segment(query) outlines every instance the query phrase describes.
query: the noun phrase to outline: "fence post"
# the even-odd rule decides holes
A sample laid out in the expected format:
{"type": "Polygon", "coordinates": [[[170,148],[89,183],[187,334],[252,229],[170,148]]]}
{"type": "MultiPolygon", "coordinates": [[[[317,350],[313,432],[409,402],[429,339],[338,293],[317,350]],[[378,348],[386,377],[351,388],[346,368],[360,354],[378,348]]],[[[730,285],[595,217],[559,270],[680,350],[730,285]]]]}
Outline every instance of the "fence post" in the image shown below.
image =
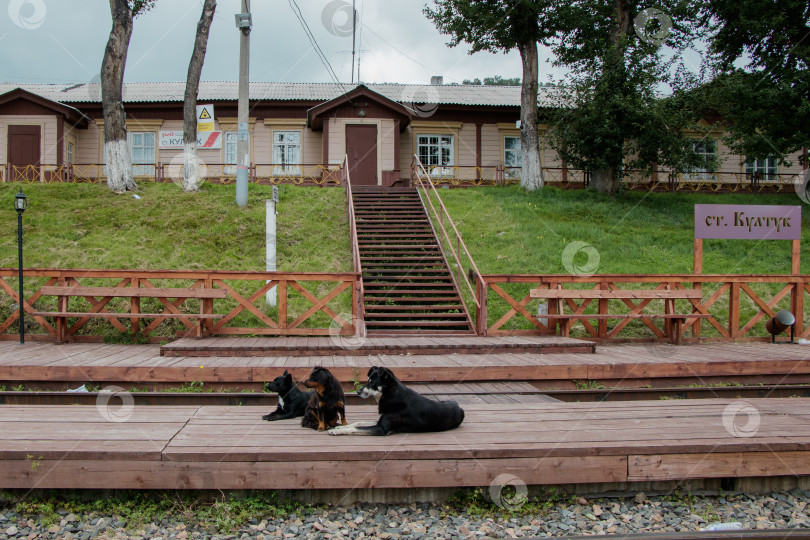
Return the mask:
{"type": "Polygon", "coordinates": [[[476,310],[476,332],[478,336],[486,336],[487,332],[487,292],[488,286],[483,276],[479,276],[476,280],[476,294],[478,302],[476,310]]]}
{"type": "Polygon", "coordinates": [[[729,334],[731,338],[737,337],[739,333],[740,307],[740,283],[735,281],[736,282],[732,282],[729,294],[729,334]]]}

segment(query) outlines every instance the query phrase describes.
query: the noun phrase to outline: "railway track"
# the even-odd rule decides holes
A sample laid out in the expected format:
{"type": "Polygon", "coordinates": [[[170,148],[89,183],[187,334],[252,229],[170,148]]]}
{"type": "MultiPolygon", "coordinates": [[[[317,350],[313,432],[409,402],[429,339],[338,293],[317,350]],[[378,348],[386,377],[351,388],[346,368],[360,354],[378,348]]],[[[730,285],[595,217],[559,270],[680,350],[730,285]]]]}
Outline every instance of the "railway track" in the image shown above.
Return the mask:
{"type": "MultiPolygon", "coordinates": [[[[422,394],[440,399],[454,399],[463,403],[486,402],[488,396],[497,396],[501,400],[517,402],[526,401],[598,402],[617,401],[718,398],[723,399],[748,399],[784,397],[810,397],[810,385],[802,384],[701,387],[611,389],[606,388],[573,390],[529,390],[527,384],[517,390],[489,390],[482,388],[477,390],[449,384],[441,385],[432,385],[428,388],[422,388],[418,385],[410,385],[422,394]]],[[[274,407],[277,401],[276,394],[255,392],[125,392],[135,405],[201,405],[274,407]]],[[[23,391],[2,391],[0,395],[0,405],[51,405],[96,404],[99,392],[23,391]]],[[[352,392],[347,392],[346,401],[350,404],[369,404],[369,400],[362,400],[352,392]]]]}

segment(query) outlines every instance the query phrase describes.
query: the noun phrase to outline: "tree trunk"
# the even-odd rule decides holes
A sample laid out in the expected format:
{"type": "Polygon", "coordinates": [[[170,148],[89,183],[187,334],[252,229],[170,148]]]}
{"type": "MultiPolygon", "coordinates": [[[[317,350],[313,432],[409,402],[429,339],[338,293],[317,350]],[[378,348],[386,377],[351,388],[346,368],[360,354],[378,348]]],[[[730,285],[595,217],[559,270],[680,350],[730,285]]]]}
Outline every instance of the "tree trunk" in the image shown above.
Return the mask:
{"type": "Polygon", "coordinates": [[[104,125],[104,152],[107,169],[107,187],[117,193],[136,189],[127,141],[127,135],[122,95],[123,91],[123,80],[128,48],[133,26],[133,14],[129,7],[127,0],[109,0],[112,17],[112,27],[105,51],[101,69],[101,82],[104,125]]]}
{"type": "MultiPolygon", "coordinates": [[[[602,75],[617,77],[617,73],[623,76],[625,69],[626,38],[633,24],[632,13],[625,0],[615,0],[614,25],[611,34],[612,48],[605,59],[606,71],[610,71],[610,75],[602,75]]],[[[598,168],[592,171],[590,186],[598,192],[610,194],[616,193],[620,187],[621,156],[617,156],[619,161],[617,166],[598,168]]],[[[614,118],[612,122],[622,122],[623,118],[614,118]]],[[[625,147],[622,143],[622,155],[625,147]]]]}
{"type": "Polygon", "coordinates": [[[199,84],[207,47],[209,33],[218,0],[205,0],[197,29],[195,43],[188,69],[187,80],[184,101],[184,151],[182,187],[185,192],[198,191],[200,183],[200,161],[197,154],[197,126],[196,109],[199,84]]]}
{"type": "Polygon", "coordinates": [[[591,172],[590,187],[598,192],[610,194],[617,192],[620,185],[619,179],[616,174],[616,170],[612,168],[599,168],[591,172]]]}
{"type": "Polygon", "coordinates": [[[535,41],[524,43],[519,43],[518,47],[522,62],[521,115],[521,147],[522,163],[521,186],[528,191],[532,191],[544,186],[544,178],[541,164],[539,139],[537,127],[538,108],[537,104],[538,88],[538,60],[537,45],[535,41]]]}

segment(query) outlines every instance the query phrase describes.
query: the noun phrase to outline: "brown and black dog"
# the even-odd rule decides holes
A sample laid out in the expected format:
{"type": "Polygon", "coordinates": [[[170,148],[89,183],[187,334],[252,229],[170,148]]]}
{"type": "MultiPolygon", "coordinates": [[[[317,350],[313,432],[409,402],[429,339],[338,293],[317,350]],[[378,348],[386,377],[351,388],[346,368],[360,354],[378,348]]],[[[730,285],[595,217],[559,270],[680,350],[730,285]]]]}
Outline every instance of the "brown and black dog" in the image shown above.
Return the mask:
{"type": "Polygon", "coordinates": [[[345,413],[344,394],[339,381],[330,371],[322,367],[315,367],[305,382],[305,386],[316,391],[308,402],[304,416],[301,422],[301,426],[322,431],[335,426],[340,422],[342,426],[347,424],[345,413]]]}

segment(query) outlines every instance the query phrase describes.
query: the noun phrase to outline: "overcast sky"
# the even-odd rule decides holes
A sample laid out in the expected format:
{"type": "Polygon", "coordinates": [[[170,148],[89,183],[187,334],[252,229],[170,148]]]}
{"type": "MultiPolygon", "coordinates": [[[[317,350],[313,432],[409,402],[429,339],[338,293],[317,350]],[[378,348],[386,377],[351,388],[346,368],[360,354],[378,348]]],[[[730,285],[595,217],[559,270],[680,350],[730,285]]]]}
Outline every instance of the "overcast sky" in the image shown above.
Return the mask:
{"type": "MultiPolygon", "coordinates": [[[[0,82],[87,82],[97,77],[111,24],[108,0],[6,0],[7,13],[0,11],[0,82]]],[[[421,12],[427,0],[355,0],[361,22],[358,27],[360,66],[362,82],[429,83],[431,75],[443,75],[445,83],[460,82],[466,78],[493,76],[519,77],[522,71],[518,53],[500,54],[478,53],[470,56],[464,44],[452,49],[446,46],[447,36],[442,36],[421,12]]],[[[136,18],[125,74],[125,81],[184,81],[202,4],[202,0],[157,0],[157,8],[136,18]]],[[[288,0],[252,0],[253,26],[251,37],[251,81],[330,82],[331,78],[309,41],[288,0]]],[[[341,82],[348,82],[351,77],[351,38],[350,0],[297,0],[305,21],[341,82]]],[[[240,0],[220,0],[212,26],[202,79],[237,81],[239,37],[233,15],[240,10],[240,0]]],[[[540,50],[540,81],[546,81],[548,52],[540,50]]]]}

